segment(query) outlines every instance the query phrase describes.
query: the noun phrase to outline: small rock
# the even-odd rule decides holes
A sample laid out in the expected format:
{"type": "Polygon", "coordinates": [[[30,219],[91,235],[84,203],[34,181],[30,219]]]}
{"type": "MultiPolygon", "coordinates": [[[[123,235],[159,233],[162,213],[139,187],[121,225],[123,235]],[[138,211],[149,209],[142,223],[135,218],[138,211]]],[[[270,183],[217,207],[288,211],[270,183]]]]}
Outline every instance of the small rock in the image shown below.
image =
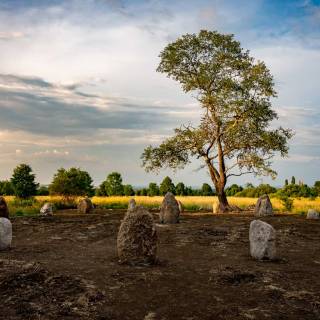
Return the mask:
{"type": "Polygon", "coordinates": [[[250,245],[250,252],[252,257],[259,260],[267,259],[272,260],[276,258],[276,232],[274,228],[269,224],[260,220],[253,220],[250,225],[249,235],[250,245]]]}
{"type": "Polygon", "coordinates": [[[131,198],[128,203],[128,211],[129,211],[133,210],[136,206],[136,202],[135,199],[131,198]]]}
{"type": "Polygon", "coordinates": [[[1,196],[0,199],[0,217],[9,218],[9,212],[7,204],[5,198],[1,196]]]}
{"type": "Polygon", "coordinates": [[[92,211],[93,207],[93,205],[90,199],[89,198],[85,198],[81,200],[80,200],[78,204],[78,212],[83,214],[90,213],[92,211]]]}
{"type": "Polygon", "coordinates": [[[2,217],[0,219],[0,250],[3,250],[8,248],[11,246],[12,238],[12,225],[10,221],[6,218],[2,217]]]}
{"type": "Polygon", "coordinates": [[[319,216],[319,212],[317,212],[317,211],[313,209],[309,209],[307,215],[307,219],[318,219],[320,218],[319,216]]]}
{"type": "Polygon", "coordinates": [[[160,221],[161,223],[165,223],[174,224],[179,223],[179,216],[180,214],[179,205],[173,194],[169,191],[165,196],[163,201],[161,207],[159,215],[160,221]]]}
{"type": "Polygon", "coordinates": [[[40,210],[40,215],[43,216],[52,216],[53,214],[53,204],[49,203],[45,203],[40,210]]]}
{"type": "Polygon", "coordinates": [[[268,195],[264,195],[260,197],[259,198],[255,207],[255,216],[268,216],[273,215],[273,209],[272,204],[268,195]]]}
{"type": "Polygon", "coordinates": [[[156,261],[157,241],[157,235],[152,216],[146,209],[141,206],[137,206],[133,209],[128,211],[120,226],[117,238],[117,246],[118,256],[121,263],[126,263],[134,265],[141,264],[151,264],[156,261]]]}
{"type": "Polygon", "coordinates": [[[179,200],[177,200],[179,208],[179,209],[181,215],[184,211],[184,207],[181,201],[179,200]]]}

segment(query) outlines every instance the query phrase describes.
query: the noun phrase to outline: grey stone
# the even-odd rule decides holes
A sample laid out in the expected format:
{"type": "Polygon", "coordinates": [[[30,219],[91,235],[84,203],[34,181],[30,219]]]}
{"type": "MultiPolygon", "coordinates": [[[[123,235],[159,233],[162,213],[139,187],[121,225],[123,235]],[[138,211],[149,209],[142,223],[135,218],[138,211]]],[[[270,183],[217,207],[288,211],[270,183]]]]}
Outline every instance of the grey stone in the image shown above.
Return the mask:
{"type": "Polygon", "coordinates": [[[132,210],[136,207],[136,203],[135,199],[131,198],[128,203],[128,210],[132,210]]]}
{"type": "Polygon", "coordinates": [[[274,228],[269,224],[260,220],[253,220],[250,225],[249,235],[250,245],[250,252],[252,257],[256,259],[261,260],[265,259],[272,260],[276,258],[276,232],[274,228]]]}
{"type": "Polygon", "coordinates": [[[273,215],[273,209],[272,204],[268,195],[264,195],[260,197],[259,198],[255,207],[255,216],[268,216],[273,215]]]}
{"type": "Polygon", "coordinates": [[[45,203],[40,210],[40,215],[43,216],[52,216],[53,214],[53,204],[51,203],[45,203]]]}
{"type": "Polygon", "coordinates": [[[90,199],[89,198],[85,198],[81,200],[80,200],[78,204],[78,212],[83,214],[90,213],[92,211],[93,207],[93,205],[90,199]]]}
{"type": "Polygon", "coordinates": [[[123,220],[120,226],[117,238],[117,248],[119,260],[122,263],[127,263],[132,265],[147,264],[151,264],[156,261],[157,243],[157,234],[152,215],[146,209],[141,206],[136,206],[136,207],[128,211],[123,220]]]}
{"type": "Polygon", "coordinates": [[[0,199],[0,217],[9,218],[9,212],[7,204],[5,198],[1,196],[0,199]]]}
{"type": "Polygon", "coordinates": [[[317,211],[313,209],[309,209],[307,215],[307,219],[314,219],[316,220],[320,218],[319,216],[319,212],[317,212],[317,211]]]}
{"type": "Polygon", "coordinates": [[[179,223],[179,218],[180,212],[179,205],[173,194],[169,191],[165,196],[162,203],[160,210],[159,216],[160,220],[160,223],[165,223],[172,224],[179,223]]]}
{"type": "Polygon", "coordinates": [[[12,225],[9,219],[2,217],[0,219],[0,250],[3,250],[8,248],[11,246],[12,238],[12,225]]]}

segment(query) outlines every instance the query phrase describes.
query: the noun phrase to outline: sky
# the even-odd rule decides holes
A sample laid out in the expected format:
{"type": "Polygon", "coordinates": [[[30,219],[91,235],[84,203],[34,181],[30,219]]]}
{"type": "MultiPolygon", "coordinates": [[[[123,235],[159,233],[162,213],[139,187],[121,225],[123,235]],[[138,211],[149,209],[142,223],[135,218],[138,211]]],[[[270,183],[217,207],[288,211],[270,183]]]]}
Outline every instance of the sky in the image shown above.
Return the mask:
{"type": "Polygon", "coordinates": [[[139,186],[147,185],[150,181],[160,182],[166,175],[170,175],[175,183],[182,181],[188,185],[197,186],[211,181],[205,169],[199,169],[200,163],[195,161],[183,170],[175,172],[169,170],[161,171],[158,175],[145,172],[141,165],[140,155],[148,144],[157,145],[183,123],[196,122],[200,114],[200,107],[192,96],[184,93],[179,85],[164,75],[156,72],[160,52],[166,45],[185,33],[197,33],[200,29],[215,30],[224,33],[233,33],[244,49],[249,49],[253,57],[264,61],[273,74],[278,97],[273,100],[273,107],[280,117],[274,125],[282,125],[293,129],[296,135],[290,142],[289,158],[274,157],[273,167],[279,174],[275,181],[265,177],[245,176],[233,179],[229,183],[270,183],[274,185],[282,185],[285,178],[293,176],[309,184],[320,179],[320,80],[320,1],[296,0],[231,0],[227,1],[217,0],[131,0],[0,0],[0,179],[9,179],[13,169],[18,163],[29,163],[41,184],[48,184],[59,167],[79,167],[89,172],[97,186],[112,171],[121,172],[124,182],[139,186]]]}

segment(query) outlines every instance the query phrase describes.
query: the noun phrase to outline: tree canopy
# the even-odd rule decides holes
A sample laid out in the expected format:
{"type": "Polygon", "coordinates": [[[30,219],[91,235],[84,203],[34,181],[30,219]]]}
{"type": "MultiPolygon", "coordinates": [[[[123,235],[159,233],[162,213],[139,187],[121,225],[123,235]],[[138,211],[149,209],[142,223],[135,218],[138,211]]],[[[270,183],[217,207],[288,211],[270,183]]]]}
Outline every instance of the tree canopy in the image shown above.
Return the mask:
{"type": "Polygon", "coordinates": [[[180,83],[184,92],[194,94],[201,108],[201,120],[199,125],[186,124],[174,130],[175,134],[156,147],[148,146],[144,151],[141,157],[146,171],[157,171],[162,168],[180,169],[190,163],[192,157],[201,158],[209,173],[218,195],[220,206],[220,211],[226,211],[230,208],[224,191],[228,178],[250,173],[257,175],[270,175],[275,178],[276,173],[271,167],[271,159],[277,152],[282,156],[286,156],[288,152],[288,140],[292,135],[291,130],[280,127],[274,129],[270,127],[271,122],[277,118],[277,114],[272,108],[271,99],[276,97],[273,78],[265,64],[261,61],[257,61],[235,40],[233,35],[223,34],[213,31],[202,30],[199,34],[187,34],[167,45],[160,54],[160,62],[157,71],[165,74],[170,78],[180,83]]]}
{"type": "Polygon", "coordinates": [[[13,174],[11,179],[11,183],[14,191],[15,196],[16,196],[20,198],[28,198],[32,196],[36,195],[37,191],[38,184],[35,181],[35,175],[32,171],[32,169],[29,165],[25,164],[20,164],[14,169],[13,174]]]}

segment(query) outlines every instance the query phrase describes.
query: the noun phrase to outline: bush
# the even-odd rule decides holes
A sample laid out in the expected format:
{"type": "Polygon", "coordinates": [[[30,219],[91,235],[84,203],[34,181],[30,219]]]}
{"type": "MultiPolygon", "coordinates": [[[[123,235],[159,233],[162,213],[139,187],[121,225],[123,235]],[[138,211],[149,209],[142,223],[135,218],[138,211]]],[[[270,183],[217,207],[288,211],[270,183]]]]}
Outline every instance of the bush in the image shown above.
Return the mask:
{"type": "Polygon", "coordinates": [[[280,197],[280,199],[283,205],[287,212],[288,211],[292,211],[293,207],[293,199],[289,198],[290,197],[283,195],[285,196],[280,197]]]}

